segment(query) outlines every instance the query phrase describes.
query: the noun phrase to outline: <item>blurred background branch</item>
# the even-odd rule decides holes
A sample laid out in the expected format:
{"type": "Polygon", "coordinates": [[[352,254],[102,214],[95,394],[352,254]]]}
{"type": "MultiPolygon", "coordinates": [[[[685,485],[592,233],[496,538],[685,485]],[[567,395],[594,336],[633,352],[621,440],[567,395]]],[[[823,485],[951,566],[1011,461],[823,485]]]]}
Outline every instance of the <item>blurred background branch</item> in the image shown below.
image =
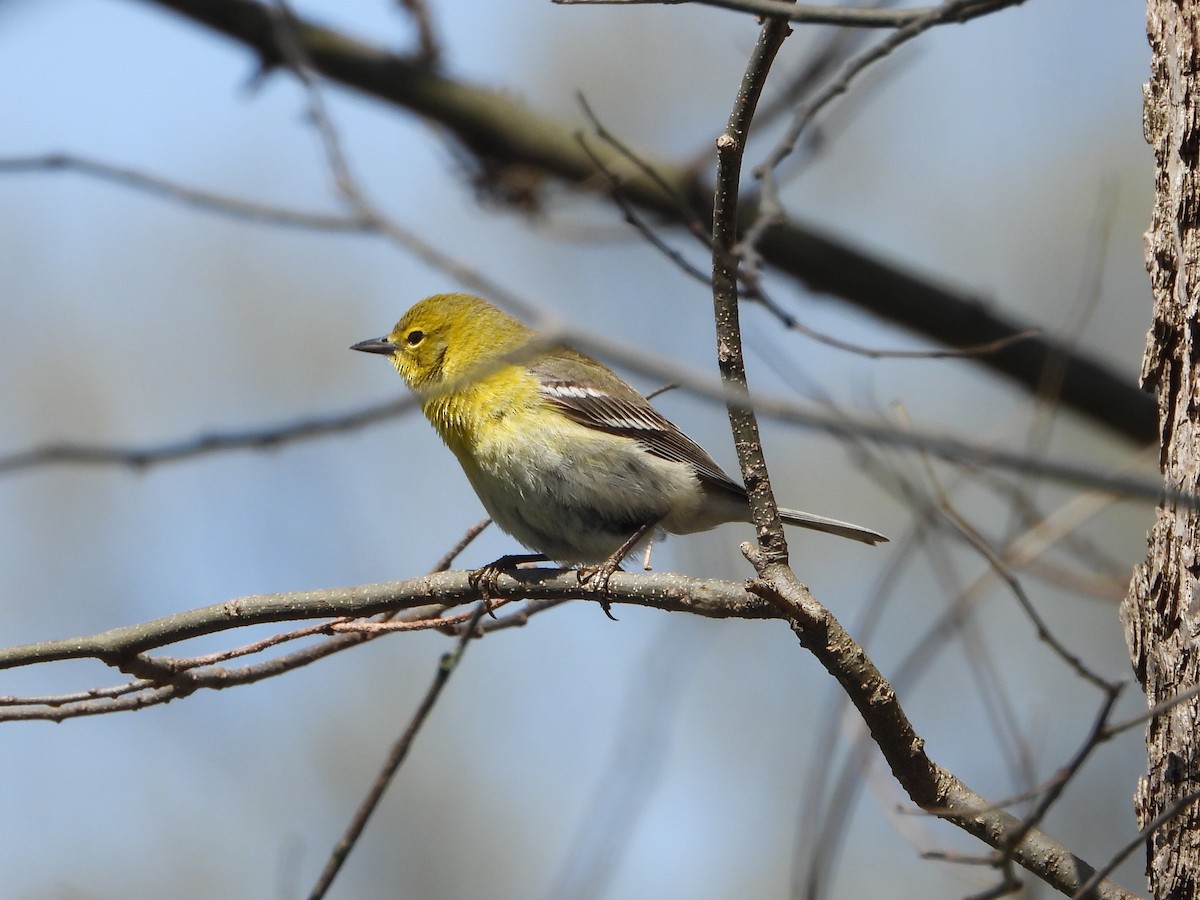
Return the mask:
{"type": "MultiPolygon", "coordinates": [[[[303,19],[296,30],[317,72],[335,82],[416,113],[449,130],[491,180],[501,181],[515,170],[554,178],[591,191],[603,183],[591,157],[574,140],[577,127],[539,114],[506,94],[441,74],[419,59],[401,56],[303,19]]],[[[977,298],[948,288],[811,227],[792,221],[772,225],[757,244],[766,262],[812,290],[831,294],[890,321],[952,348],[1002,342],[1032,329],[977,298]]],[[[1107,364],[1044,335],[1034,335],[978,357],[977,362],[1033,391],[1041,381],[1043,371],[1052,363],[1062,368],[1061,404],[1138,443],[1151,443],[1156,435],[1154,403],[1129,376],[1113,371],[1107,364]]],[[[225,34],[255,52],[265,70],[275,68],[280,57],[266,5],[250,0],[148,0],[225,34]]],[[[704,220],[711,218],[712,190],[697,173],[643,153],[643,157],[671,188],[672,197],[643,173],[623,166],[610,149],[605,164],[622,173],[622,190],[632,203],[669,221],[680,220],[674,197],[685,197],[694,213],[704,220]]],[[[748,201],[738,220],[756,221],[756,201],[748,201]]]]}

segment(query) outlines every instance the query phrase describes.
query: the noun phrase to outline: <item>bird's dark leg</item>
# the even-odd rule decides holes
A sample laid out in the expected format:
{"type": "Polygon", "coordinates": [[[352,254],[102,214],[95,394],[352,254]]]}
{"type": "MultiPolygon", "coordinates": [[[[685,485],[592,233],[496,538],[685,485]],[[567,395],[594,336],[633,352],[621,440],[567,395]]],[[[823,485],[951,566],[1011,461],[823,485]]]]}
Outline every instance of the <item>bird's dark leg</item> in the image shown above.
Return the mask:
{"type": "MultiPolygon", "coordinates": [[[[662,519],[654,519],[640,527],[622,543],[614,553],[597,567],[581,567],[577,570],[580,583],[586,584],[592,589],[602,593],[607,592],[609,579],[614,572],[620,569],[620,565],[625,558],[659,523],[662,519]]],[[[611,612],[611,602],[603,599],[599,602],[604,612],[609,619],[617,621],[611,612]]]]}
{"type": "Polygon", "coordinates": [[[478,590],[485,601],[491,599],[496,590],[499,575],[506,570],[511,570],[524,563],[545,562],[549,559],[543,554],[517,554],[506,555],[470,573],[468,577],[469,583],[478,590]]]}

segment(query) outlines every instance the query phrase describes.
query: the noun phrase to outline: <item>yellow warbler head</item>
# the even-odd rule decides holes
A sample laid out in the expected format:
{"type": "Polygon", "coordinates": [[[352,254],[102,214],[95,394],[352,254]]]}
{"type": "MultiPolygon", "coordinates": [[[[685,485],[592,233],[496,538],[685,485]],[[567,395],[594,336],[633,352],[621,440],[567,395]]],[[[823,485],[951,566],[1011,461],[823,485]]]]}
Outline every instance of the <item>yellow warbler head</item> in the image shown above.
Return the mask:
{"type": "Polygon", "coordinates": [[[442,384],[453,381],[520,347],[533,336],[533,331],[516,319],[480,298],[466,294],[437,294],[422,300],[409,309],[386,337],[360,342],[350,349],[387,355],[410,388],[417,391],[435,389],[442,384]]]}

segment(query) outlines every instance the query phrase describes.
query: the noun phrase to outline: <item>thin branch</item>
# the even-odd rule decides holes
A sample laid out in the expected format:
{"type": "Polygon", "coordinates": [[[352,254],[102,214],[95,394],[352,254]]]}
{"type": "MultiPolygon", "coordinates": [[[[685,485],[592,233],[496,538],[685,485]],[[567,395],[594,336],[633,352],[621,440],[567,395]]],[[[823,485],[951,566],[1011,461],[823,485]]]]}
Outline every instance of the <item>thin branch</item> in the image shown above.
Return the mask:
{"type": "Polygon", "coordinates": [[[405,759],[417,735],[464,655],[469,641],[476,636],[476,627],[488,607],[488,602],[481,602],[470,617],[470,621],[459,638],[455,650],[442,656],[432,681],[403,734],[396,742],[340,840],[335,845],[323,870],[309,895],[309,900],[320,900],[325,896],[349,854],[352,850],[394,776],[405,759]]]}
{"type": "MultiPolygon", "coordinates": [[[[322,622],[318,624],[297,628],[237,647],[198,656],[184,657],[157,656],[153,658],[153,668],[164,674],[188,672],[229,662],[233,660],[262,653],[275,647],[301,639],[331,634],[335,623],[322,622]]],[[[308,649],[327,647],[332,650],[336,637],[308,649]]],[[[304,655],[304,664],[315,661],[318,657],[304,655]]],[[[347,642],[335,649],[343,649],[351,644],[347,642]]],[[[418,613],[417,621],[422,621],[423,617],[418,613]]]]}
{"type": "Polygon", "coordinates": [[[77,692],[53,695],[30,695],[20,696],[8,695],[0,696],[0,706],[42,706],[55,708],[88,702],[100,699],[109,699],[152,688],[155,684],[147,679],[137,679],[127,683],[105,688],[94,688],[77,692]]]}
{"type": "MultiPolygon", "coordinates": [[[[524,627],[529,621],[532,616],[563,604],[569,602],[569,598],[559,598],[533,601],[528,601],[520,608],[513,612],[486,620],[478,626],[479,630],[485,633],[489,633],[515,627],[524,627]]],[[[456,635],[461,633],[462,626],[455,628],[447,629],[448,633],[456,635]]]]}
{"type": "Polygon", "coordinates": [[[964,900],[993,900],[997,898],[1011,895],[1019,892],[1024,886],[1021,880],[1017,877],[1012,863],[1006,860],[1000,865],[1001,880],[990,889],[969,896],[964,900]]]}
{"type": "Polygon", "coordinates": [[[357,429],[404,414],[416,408],[416,401],[411,396],[397,400],[369,406],[353,411],[303,419],[295,422],[242,431],[212,432],[155,445],[137,446],[102,445],[62,442],[48,444],[0,456],[0,475],[59,465],[114,465],[140,470],[159,464],[183,461],[218,452],[242,449],[272,449],[288,443],[357,429]]]}
{"type": "Polygon", "coordinates": [[[1022,825],[1008,836],[1000,851],[1003,859],[1010,860],[1013,851],[1044,819],[1049,810],[1097,747],[1106,740],[1106,723],[1120,693],[1121,685],[1111,685],[1105,695],[1090,731],[1074,755],[1049,784],[1031,813],[1023,819],[1022,825]]]}
{"type": "Polygon", "coordinates": [[[1150,707],[1136,715],[1108,726],[1106,735],[1113,736],[1147,722],[1154,718],[1195,697],[1200,694],[1200,683],[1179,691],[1170,697],[1150,707]]]}
{"type": "MultiPolygon", "coordinates": [[[[924,7],[904,9],[880,9],[853,7],[798,5],[782,0],[551,0],[558,5],[658,5],[691,2],[764,17],[776,18],[804,24],[818,24],[865,28],[899,28],[927,16],[938,14],[945,7],[924,7]]],[[[959,23],[1024,2],[1024,0],[972,0],[969,10],[961,12],[945,21],[959,23]]]]}
{"type": "Polygon", "coordinates": [[[430,10],[426,0],[398,0],[399,5],[409,15],[417,29],[419,53],[419,58],[432,68],[437,67],[441,61],[442,55],[441,47],[434,27],[430,10]]]}
{"type": "MultiPolygon", "coordinates": [[[[937,350],[899,350],[875,348],[851,342],[823,333],[811,328],[770,300],[759,285],[747,293],[746,298],[760,302],[788,328],[830,347],[872,359],[949,359],[974,357],[996,353],[1014,344],[1034,338],[1040,333],[1039,329],[1033,328],[980,344],[937,350]]],[[[752,281],[754,276],[747,273],[744,277],[752,281]]]]}
{"type": "Polygon", "coordinates": [[[792,117],[792,123],[768,157],[755,170],[755,177],[759,178],[777,167],[792,151],[800,134],[823,108],[847,91],[854,79],[876,62],[893,53],[896,48],[938,25],[963,22],[1021,4],[1026,0],[949,0],[942,5],[916,10],[862,10],[863,13],[907,13],[906,19],[894,33],[846,63],[838,77],[824,89],[798,108],[792,117]]]}
{"type": "Polygon", "coordinates": [[[432,572],[441,572],[449,570],[457,558],[492,522],[491,517],[485,517],[468,528],[458,542],[448,550],[446,554],[434,565],[432,572]]]}
{"type": "MultiPolygon", "coordinates": [[[[686,224],[688,231],[707,248],[711,248],[711,228],[695,212],[684,195],[680,193],[678,183],[673,183],[659,171],[655,164],[623,141],[606,127],[592,108],[582,91],[576,91],[576,98],[581,110],[591,125],[597,137],[614,150],[620,158],[632,164],[637,171],[659,189],[664,199],[672,203],[676,217],[686,224]]],[[[619,184],[625,183],[611,162],[600,157],[584,144],[583,148],[598,169],[612,182],[619,184]]]]}
{"type": "MultiPolygon", "coordinates": [[[[739,393],[748,392],[740,324],[738,290],[741,259],[734,248],[737,237],[741,166],[754,114],[773,60],[792,29],[782,20],[769,20],[762,28],[749,60],[726,126],[716,142],[717,165],[712,234],[712,291],[717,339],[717,360],[723,384],[739,393]]],[[[786,564],[788,553],[786,539],[769,478],[754,408],[731,397],[725,402],[743,479],[746,487],[761,555],[755,565],[762,576],[765,564],[786,564]]]]}
{"type": "MultiPolygon", "coordinates": [[[[462,633],[458,627],[476,618],[470,611],[458,614],[448,615],[442,613],[428,619],[410,621],[390,620],[377,621],[356,619],[331,623],[327,627],[330,631],[340,634],[366,634],[375,636],[390,633],[434,629],[449,633],[462,633]]],[[[493,615],[495,610],[517,601],[511,597],[503,599],[488,599],[481,604],[485,612],[493,615]]]]}
{"type": "Polygon", "coordinates": [[[140,171],[68,153],[49,153],[33,156],[0,158],[0,174],[13,173],[71,171],[219,214],[260,223],[335,232],[366,232],[374,230],[374,225],[360,217],[317,213],[286,209],[188,186],[140,171]]]}
{"type": "MultiPolygon", "coordinates": [[[[1076,294],[1064,318],[1059,335],[1064,351],[1077,348],[1085,328],[1095,313],[1102,295],[1104,265],[1108,255],[1112,227],[1116,212],[1117,191],[1109,189],[1102,192],[1084,241],[1085,253],[1082,277],[1076,294]]],[[[1026,449],[1031,453],[1043,451],[1048,447],[1051,435],[1061,410],[1058,400],[1062,382],[1065,360],[1060,353],[1048,358],[1035,394],[1037,401],[1026,441],[1026,449]]]]}
{"type": "MultiPolygon", "coordinates": [[[[900,46],[932,28],[950,22],[960,22],[1018,4],[1024,0],[950,0],[941,6],[928,9],[908,20],[891,35],[847,62],[838,77],[811,99],[796,109],[791,123],[773,149],[753,173],[761,185],[761,203],[757,218],[746,232],[742,242],[750,271],[757,271],[760,264],[758,248],[766,232],[783,221],[786,217],[778,192],[775,170],[793,151],[801,134],[823,108],[847,91],[856,77],[875,63],[887,57],[900,46]]],[[[882,12],[876,9],[863,12],[882,12]]]]}
{"type": "MultiPolygon", "coordinates": [[[[419,610],[432,604],[448,608],[482,599],[477,588],[470,584],[468,571],[434,573],[402,581],[302,592],[252,595],[88,636],[53,640],[0,649],[0,670],[70,659],[92,658],[118,668],[142,653],[188,639],[252,625],[321,618],[363,617],[399,610],[419,610]]],[[[609,583],[609,599],[615,603],[626,603],[719,618],[777,618],[777,612],[738,583],[714,579],[699,579],[674,574],[617,572],[609,583]]],[[[503,573],[491,595],[496,599],[598,599],[581,585],[574,570],[524,569],[503,573]]]]}
{"type": "MultiPolygon", "coordinates": [[[[159,676],[187,672],[188,680],[175,679],[173,683],[160,689],[152,679],[136,679],[123,685],[49,697],[0,697],[0,706],[24,707],[9,718],[61,720],[67,718],[114,712],[164,703],[203,687],[220,689],[274,677],[375,638],[378,634],[337,634],[318,643],[267,661],[235,668],[220,667],[197,673],[197,669],[208,669],[236,658],[260,652],[286,642],[328,632],[333,623],[298,628],[234,649],[192,658],[154,657],[153,666],[159,676]],[[117,703],[107,704],[102,701],[115,699],[117,703]]],[[[426,606],[411,608],[398,614],[401,619],[426,622],[445,631],[453,631],[455,626],[436,621],[445,607],[426,606]]],[[[434,572],[445,571],[491,520],[484,520],[471,527],[449,552],[435,565],[434,572]]],[[[544,601],[540,604],[527,604],[522,611],[522,625],[532,614],[564,601],[544,601]]],[[[397,613],[387,612],[384,617],[396,617],[397,613]]]]}
{"type": "MultiPolygon", "coordinates": [[[[934,490],[939,510],[1008,587],[1027,617],[1034,626],[1038,639],[1047,644],[1058,657],[1078,675],[1115,699],[1119,686],[1104,679],[1087,667],[1080,656],[1070,651],[1051,631],[1027,594],[1022,583],[1005,560],[955,507],[928,457],[922,454],[922,460],[928,479],[934,490]]],[[[901,410],[902,420],[905,425],[909,424],[906,414],[901,410]]]]}
{"type": "Polygon", "coordinates": [[[1102,884],[1109,874],[1126,858],[1140,848],[1145,847],[1147,840],[1157,831],[1198,800],[1200,800],[1200,791],[1196,791],[1179,798],[1170,804],[1123,847],[1102,867],[1095,872],[1091,876],[1072,896],[1072,900],[1091,900],[1095,897],[1103,897],[1102,884]]]}
{"type": "Polygon", "coordinates": [[[652,247],[658,251],[686,275],[699,283],[707,285],[711,283],[710,275],[687,260],[682,254],[664,241],[639,214],[631,202],[625,197],[619,177],[611,171],[602,159],[592,151],[584,135],[580,133],[579,137],[580,145],[595,163],[599,172],[608,180],[610,187],[610,195],[621,211],[626,222],[634,228],[652,247]]]}
{"type": "MultiPolygon", "coordinates": [[[[837,349],[874,359],[942,359],[968,357],[998,352],[1012,344],[1035,337],[1041,331],[1033,328],[978,345],[938,350],[892,350],[867,347],[824,334],[805,325],[769,297],[759,279],[748,273],[739,273],[739,279],[746,283],[743,299],[757,301],[789,329],[837,349]]],[[[632,201],[625,195],[622,179],[590,146],[581,132],[577,137],[582,148],[609,184],[611,197],[621,211],[625,220],[652,246],[690,278],[711,287],[711,275],[701,270],[663,240],[638,212],[632,201]]],[[[613,135],[601,122],[591,108],[583,94],[579,93],[576,98],[599,138],[611,146],[669,193],[672,189],[640,155],[613,135]]],[[[711,233],[683,204],[682,198],[677,198],[680,214],[688,225],[688,230],[712,253],[711,233]]]]}
{"type": "Polygon", "coordinates": [[[1080,656],[1070,651],[1051,631],[1029,597],[1019,579],[1000,555],[994,550],[977,530],[951,506],[947,505],[944,509],[945,516],[958,528],[973,548],[983,557],[1009,589],[1033,625],[1038,638],[1052,649],[1056,655],[1078,675],[1103,691],[1113,691],[1118,686],[1102,678],[1087,667],[1080,656]]]}

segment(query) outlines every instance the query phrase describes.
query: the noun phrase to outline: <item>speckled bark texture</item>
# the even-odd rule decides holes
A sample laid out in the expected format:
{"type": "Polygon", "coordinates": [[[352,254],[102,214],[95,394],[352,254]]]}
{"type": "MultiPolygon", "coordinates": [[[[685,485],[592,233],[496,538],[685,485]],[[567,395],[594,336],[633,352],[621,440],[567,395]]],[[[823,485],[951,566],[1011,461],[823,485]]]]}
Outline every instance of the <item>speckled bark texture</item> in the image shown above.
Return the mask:
{"type": "MultiPolygon", "coordinates": [[[[1145,388],[1157,391],[1161,434],[1161,466],[1166,487],[1194,494],[1200,492],[1200,237],[1197,227],[1200,204],[1198,105],[1198,65],[1200,58],[1200,0],[1148,0],[1148,34],[1152,50],[1151,77],[1146,87],[1144,129],[1156,156],[1156,200],[1146,242],[1146,260],[1153,290],[1154,320],[1148,339],[1142,376],[1145,388]]],[[[1197,558],[1200,518],[1198,510],[1169,503],[1160,508],[1150,534],[1147,558],[1136,570],[1121,610],[1133,666],[1152,706],[1197,683],[1200,643],[1200,563],[1197,558]]],[[[1148,775],[1139,780],[1134,800],[1139,824],[1143,827],[1178,799],[1200,789],[1198,756],[1200,704],[1194,699],[1153,718],[1147,727],[1148,775]]],[[[1200,897],[1200,808],[1193,804],[1155,833],[1147,844],[1147,873],[1156,900],[1182,900],[1200,897]]]]}

